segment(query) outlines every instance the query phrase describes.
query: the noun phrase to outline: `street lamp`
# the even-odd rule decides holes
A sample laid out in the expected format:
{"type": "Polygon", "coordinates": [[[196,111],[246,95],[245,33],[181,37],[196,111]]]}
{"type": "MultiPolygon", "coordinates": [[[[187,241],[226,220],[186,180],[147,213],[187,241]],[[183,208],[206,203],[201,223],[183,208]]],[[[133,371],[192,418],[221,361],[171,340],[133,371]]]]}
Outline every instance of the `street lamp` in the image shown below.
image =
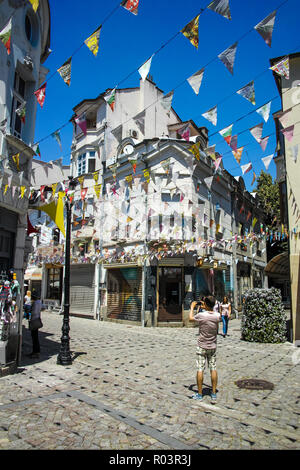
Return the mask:
{"type": "MultiPolygon", "coordinates": [[[[72,359],[69,345],[70,341],[69,333],[70,329],[69,322],[69,309],[70,305],[69,301],[70,297],[70,249],[71,227],[71,215],[73,202],[73,198],[67,194],[66,195],[65,208],[66,206],[66,221],[67,219],[66,228],[65,253],[65,263],[64,286],[64,305],[63,322],[62,329],[61,344],[60,351],[57,358],[57,364],[62,365],[72,365],[72,359]]],[[[71,177],[69,177],[69,190],[74,190],[78,182],[71,177]]]]}

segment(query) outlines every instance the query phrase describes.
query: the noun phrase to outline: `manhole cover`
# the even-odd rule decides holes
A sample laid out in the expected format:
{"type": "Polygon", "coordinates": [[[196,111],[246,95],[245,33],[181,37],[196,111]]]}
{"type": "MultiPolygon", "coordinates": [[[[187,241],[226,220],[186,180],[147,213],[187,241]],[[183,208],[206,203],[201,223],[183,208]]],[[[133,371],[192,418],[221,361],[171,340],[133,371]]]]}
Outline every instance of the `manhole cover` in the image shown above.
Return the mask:
{"type": "Polygon", "coordinates": [[[236,385],[240,388],[244,389],[261,390],[273,390],[274,388],[274,384],[270,382],[264,380],[258,379],[243,379],[235,382],[236,385]]]}

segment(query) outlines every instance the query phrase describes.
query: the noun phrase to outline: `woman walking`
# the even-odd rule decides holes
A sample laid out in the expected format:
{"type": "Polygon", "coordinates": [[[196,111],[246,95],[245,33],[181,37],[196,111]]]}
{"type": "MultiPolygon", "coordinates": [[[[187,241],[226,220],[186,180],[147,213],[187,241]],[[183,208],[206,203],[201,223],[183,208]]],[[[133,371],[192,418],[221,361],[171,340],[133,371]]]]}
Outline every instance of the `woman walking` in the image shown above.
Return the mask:
{"type": "Polygon", "coordinates": [[[223,301],[220,305],[220,311],[223,324],[223,337],[226,337],[228,329],[228,322],[231,315],[231,304],[229,301],[227,296],[225,296],[223,297],[223,301]]]}

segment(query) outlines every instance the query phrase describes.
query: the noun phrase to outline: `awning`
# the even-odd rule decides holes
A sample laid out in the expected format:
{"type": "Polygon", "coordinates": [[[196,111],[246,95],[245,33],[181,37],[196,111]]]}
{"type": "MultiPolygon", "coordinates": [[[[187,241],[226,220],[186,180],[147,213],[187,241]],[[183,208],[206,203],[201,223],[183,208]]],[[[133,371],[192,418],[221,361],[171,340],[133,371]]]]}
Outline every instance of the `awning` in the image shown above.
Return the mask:
{"type": "Polygon", "coordinates": [[[42,268],[35,267],[31,267],[26,269],[24,277],[24,280],[42,280],[42,268]]]}
{"type": "Polygon", "coordinates": [[[289,277],[289,269],[290,271],[289,262],[289,256],[287,252],[285,252],[278,255],[277,255],[270,260],[265,268],[265,274],[266,274],[271,277],[273,276],[276,277],[280,276],[280,277],[288,279],[289,277]]]}

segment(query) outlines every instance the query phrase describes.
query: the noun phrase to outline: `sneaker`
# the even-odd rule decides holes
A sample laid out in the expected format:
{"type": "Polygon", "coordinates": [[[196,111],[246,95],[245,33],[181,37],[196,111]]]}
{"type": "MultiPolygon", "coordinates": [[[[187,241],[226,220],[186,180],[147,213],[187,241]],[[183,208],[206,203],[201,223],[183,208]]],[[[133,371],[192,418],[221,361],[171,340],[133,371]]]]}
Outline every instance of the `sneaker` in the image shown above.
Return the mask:
{"type": "Polygon", "coordinates": [[[217,395],[212,393],[211,394],[211,403],[214,404],[216,403],[217,399],[217,395]]]}
{"type": "Polygon", "coordinates": [[[197,393],[193,395],[192,398],[193,399],[200,401],[204,400],[203,399],[203,395],[198,393],[197,393]]]}

